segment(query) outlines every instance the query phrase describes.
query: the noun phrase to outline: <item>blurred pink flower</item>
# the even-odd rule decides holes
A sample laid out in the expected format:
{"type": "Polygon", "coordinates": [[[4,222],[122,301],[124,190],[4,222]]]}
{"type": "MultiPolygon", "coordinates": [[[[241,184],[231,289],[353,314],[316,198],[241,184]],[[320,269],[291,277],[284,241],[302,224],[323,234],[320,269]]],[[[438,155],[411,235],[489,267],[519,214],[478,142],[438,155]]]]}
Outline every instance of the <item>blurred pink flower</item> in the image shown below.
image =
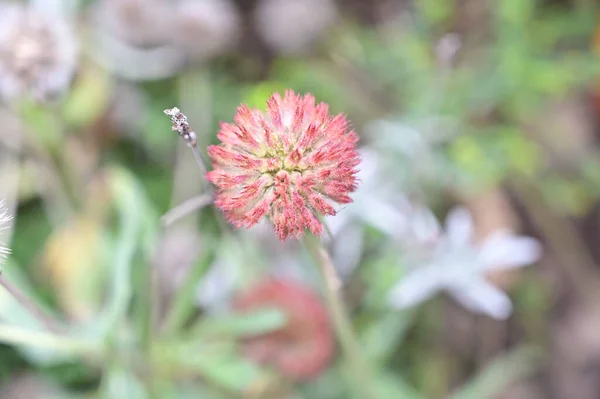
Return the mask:
{"type": "Polygon", "coordinates": [[[327,312],[317,295],[312,291],[295,282],[275,279],[267,279],[241,295],[236,300],[234,306],[238,311],[251,311],[266,308],[273,308],[282,310],[287,318],[286,326],[274,332],[249,338],[244,342],[244,349],[247,356],[262,364],[271,364],[282,374],[295,381],[301,381],[313,378],[320,374],[329,364],[334,353],[334,340],[327,312]]]}
{"type": "Polygon", "coordinates": [[[307,227],[315,235],[322,234],[322,225],[318,218],[319,215],[336,215],[334,204],[346,204],[352,202],[349,194],[357,189],[356,167],[361,162],[356,147],[358,135],[348,127],[348,122],[343,115],[329,116],[328,105],[324,103],[315,104],[315,98],[309,94],[301,96],[288,89],[283,98],[276,92],[267,102],[267,112],[252,110],[244,105],[240,106],[235,117],[236,124],[222,124],[218,137],[223,144],[216,146],[210,146],[208,152],[213,162],[214,170],[208,173],[207,178],[218,187],[215,204],[223,210],[227,219],[237,227],[251,227],[265,216],[271,220],[280,239],[284,240],[292,234],[299,238],[307,227]]]}

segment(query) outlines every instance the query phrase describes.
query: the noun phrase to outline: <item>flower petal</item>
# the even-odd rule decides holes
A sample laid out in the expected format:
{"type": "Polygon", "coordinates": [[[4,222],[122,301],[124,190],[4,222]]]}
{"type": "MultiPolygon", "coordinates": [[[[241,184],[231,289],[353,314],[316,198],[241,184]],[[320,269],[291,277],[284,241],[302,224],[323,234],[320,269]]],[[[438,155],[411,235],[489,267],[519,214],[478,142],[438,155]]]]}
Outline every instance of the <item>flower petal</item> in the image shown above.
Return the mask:
{"type": "Polygon", "coordinates": [[[374,196],[369,195],[362,198],[361,203],[357,202],[355,209],[357,216],[364,221],[389,236],[395,236],[407,230],[407,217],[389,203],[381,200],[374,196]]]}
{"type": "Polygon", "coordinates": [[[345,280],[350,277],[359,264],[362,256],[364,240],[363,227],[355,223],[351,223],[341,230],[334,240],[331,252],[335,267],[342,280],[345,280]]]}
{"type": "Polygon", "coordinates": [[[535,238],[514,235],[506,231],[500,231],[491,235],[481,246],[479,253],[479,260],[484,269],[505,269],[521,267],[534,263],[540,259],[542,253],[541,244],[535,238]]]}
{"type": "Polygon", "coordinates": [[[323,241],[328,244],[331,240],[331,239],[337,237],[345,227],[349,224],[353,222],[353,217],[352,213],[349,208],[353,208],[356,207],[356,203],[349,204],[344,210],[346,210],[333,216],[327,214],[324,218],[325,224],[327,228],[329,234],[324,234],[323,241]]]}
{"type": "Polygon", "coordinates": [[[410,222],[411,226],[411,232],[416,240],[421,243],[427,243],[432,242],[440,236],[441,228],[439,223],[432,211],[425,207],[416,207],[413,212],[414,212],[410,222]]]}
{"type": "Polygon", "coordinates": [[[213,313],[218,313],[227,308],[228,301],[234,290],[236,277],[234,273],[231,269],[228,264],[221,260],[217,260],[211,267],[198,285],[195,298],[195,303],[203,308],[207,311],[213,313]]]}
{"type": "Polygon", "coordinates": [[[362,149],[358,152],[361,159],[361,162],[357,177],[363,184],[367,184],[373,180],[377,178],[377,174],[380,170],[379,160],[379,156],[375,151],[367,149],[362,149]]]}
{"type": "Polygon", "coordinates": [[[472,241],[473,229],[473,219],[471,214],[465,207],[456,207],[450,211],[446,219],[445,227],[447,236],[451,244],[458,247],[468,246],[472,241]]]}
{"type": "Polygon", "coordinates": [[[496,319],[505,319],[509,317],[512,312],[512,305],[508,296],[502,291],[493,285],[482,279],[471,282],[467,284],[454,287],[450,290],[451,295],[466,308],[476,313],[481,313],[486,314],[496,319]]]}
{"type": "Polygon", "coordinates": [[[390,292],[388,299],[390,305],[398,309],[408,308],[416,305],[428,299],[433,296],[443,288],[443,281],[436,277],[434,268],[424,267],[410,273],[394,286],[390,292]]]}

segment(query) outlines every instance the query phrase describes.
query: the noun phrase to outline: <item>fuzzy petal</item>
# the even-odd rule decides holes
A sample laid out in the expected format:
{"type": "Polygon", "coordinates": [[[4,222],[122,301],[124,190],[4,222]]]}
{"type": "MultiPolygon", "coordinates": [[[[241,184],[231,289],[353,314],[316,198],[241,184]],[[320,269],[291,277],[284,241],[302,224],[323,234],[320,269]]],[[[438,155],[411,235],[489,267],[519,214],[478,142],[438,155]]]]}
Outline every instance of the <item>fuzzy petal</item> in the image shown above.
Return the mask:
{"type": "Polygon", "coordinates": [[[453,287],[450,292],[453,297],[466,308],[476,313],[482,313],[488,315],[493,318],[502,320],[508,318],[512,312],[512,305],[510,299],[504,292],[482,279],[477,281],[473,281],[465,285],[453,287]]]}
{"type": "Polygon", "coordinates": [[[364,235],[362,227],[356,224],[348,224],[339,234],[333,242],[332,255],[333,261],[339,275],[344,280],[351,276],[354,271],[359,265],[363,251],[364,241],[364,235]]]}
{"type": "Polygon", "coordinates": [[[390,204],[375,197],[376,196],[363,196],[360,201],[355,204],[354,208],[359,218],[386,234],[390,236],[396,236],[400,233],[406,230],[407,224],[407,218],[390,204]]]}
{"type": "Polygon", "coordinates": [[[234,292],[236,276],[229,266],[224,261],[216,261],[208,271],[197,287],[195,303],[210,312],[218,313],[227,308],[230,297],[234,292]]]}
{"type": "Polygon", "coordinates": [[[463,247],[468,245],[471,243],[473,234],[473,221],[471,213],[465,207],[458,207],[451,210],[446,219],[446,233],[449,240],[455,247],[463,247]]]}
{"type": "Polygon", "coordinates": [[[416,270],[406,276],[392,288],[388,298],[390,305],[398,309],[408,308],[416,305],[430,298],[443,288],[443,282],[435,274],[435,270],[425,267],[416,270]]]}
{"type": "Polygon", "coordinates": [[[441,227],[436,217],[428,208],[421,207],[414,210],[410,223],[410,232],[418,242],[422,243],[425,242],[431,242],[440,236],[441,232],[441,227]]]}
{"type": "Polygon", "coordinates": [[[539,241],[533,238],[522,236],[515,236],[506,231],[500,231],[491,235],[481,246],[479,253],[479,261],[483,268],[487,270],[492,269],[509,269],[521,267],[537,262],[541,258],[542,250],[539,241]]]}

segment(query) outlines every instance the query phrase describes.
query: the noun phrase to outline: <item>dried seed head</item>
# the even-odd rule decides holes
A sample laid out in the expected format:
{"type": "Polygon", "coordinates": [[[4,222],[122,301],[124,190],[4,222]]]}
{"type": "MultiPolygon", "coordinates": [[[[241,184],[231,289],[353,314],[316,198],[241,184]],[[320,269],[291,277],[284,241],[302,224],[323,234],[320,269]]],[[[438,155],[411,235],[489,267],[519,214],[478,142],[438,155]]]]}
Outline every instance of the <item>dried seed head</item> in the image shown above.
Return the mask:
{"type": "Polygon", "coordinates": [[[339,15],[335,2],[331,0],[260,0],[255,8],[254,17],[255,26],[259,34],[269,48],[279,53],[290,54],[304,53],[315,43],[336,20],[339,15]]]}
{"type": "Polygon", "coordinates": [[[113,36],[119,40],[126,42],[134,46],[149,48],[166,42],[166,38],[172,28],[171,18],[165,18],[165,15],[170,15],[174,6],[171,2],[162,0],[98,0],[92,8],[92,15],[93,21],[97,28],[113,36]]]}
{"type": "Polygon", "coordinates": [[[172,128],[173,131],[177,131],[179,135],[186,143],[192,147],[196,145],[197,137],[196,133],[192,131],[187,120],[186,115],[181,112],[178,107],[173,108],[164,110],[164,113],[169,116],[171,116],[172,128]]]}
{"type": "MultiPolygon", "coordinates": [[[[4,200],[0,200],[0,231],[5,229],[9,227],[9,223],[12,219],[4,205],[4,200]]],[[[0,243],[0,262],[4,261],[9,254],[11,253],[10,249],[5,247],[0,243]]]]}
{"type": "Polygon", "coordinates": [[[206,61],[225,52],[235,44],[239,36],[240,26],[240,18],[235,4],[229,0],[183,0],[178,3],[178,7],[173,9],[173,27],[170,31],[170,41],[183,50],[191,61],[206,61]]]}
{"type": "Polygon", "coordinates": [[[34,7],[21,4],[0,4],[0,99],[11,100],[25,96],[32,96],[38,100],[46,100],[61,93],[69,84],[73,76],[77,61],[77,51],[74,37],[66,21],[54,13],[43,12],[34,7]]]}
{"type": "Polygon", "coordinates": [[[291,235],[300,237],[307,227],[315,235],[322,234],[322,225],[317,216],[336,214],[334,204],[344,204],[352,202],[349,194],[357,189],[356,168],[360,161],[356,148],[358,136],[348,128],[348,123],[343,115],[329,116],[327,103],[315,104],[315,99],[311,95],[301,96],[288,89],[283,98],[276,92],[267,102],[267,112],[252,110],[244,105],[240,106],[235,117],[236,124],[222,124],[218,137],[223,144],[208,147],[208,154],[212,158],[214,170],[208,173],[207,177],[217,188],[215,204],[223,211],[227,219],[237,227],[251,227],[264,217],[268,217],[274,225],[276,232],[282,241],[291,235]]]}
{"type": "Polygon", "coordinates": [[[95,51],[93,55],[104,67],[123,77],[136,80],[161,79],[175,74],[191,62],[205,62],[228,51],[238,41],[240,29],[240,17],[235,3],[230,0],[98,0],[92,8],[92,22],[94,26],[95,51]]]}

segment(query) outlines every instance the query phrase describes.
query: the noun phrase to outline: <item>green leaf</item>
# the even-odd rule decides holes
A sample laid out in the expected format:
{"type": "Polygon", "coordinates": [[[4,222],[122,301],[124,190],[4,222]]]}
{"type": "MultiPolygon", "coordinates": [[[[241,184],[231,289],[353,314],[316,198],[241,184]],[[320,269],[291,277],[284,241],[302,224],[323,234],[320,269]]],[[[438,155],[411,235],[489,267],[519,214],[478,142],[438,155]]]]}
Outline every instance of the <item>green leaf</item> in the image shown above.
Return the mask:
{"type": "MultiPolygon", "coordinates": [[[[34,363],[41,365],[54,364],[71,358],[73,354],[65,343],[65,339],[56,340],[52,335],[46,334],[46,328],[18,301],[7,291],[0,286],[0,321],[6,325],[0,325],[0,342],[18,346],[28,359],[34,363]]],[[[51,314],[48,308],[42,305],[41,301],[36,296],[26,277],[15,263],[10,260],[1,267],[4,278],[24,293],[34,303],[47,314],[51,314]]]]}
{"type": "Polygon", "coordinates": [[[202,320],[194,329],[195,333],[201,335],[221,336],[224,335],[239,337],[258,335],[272,332],[285,326],[287,319],[284,313],[276,309],[265,309],[246,314],[237,314],[222,316],[210,316],[202,320]]]}
{"type": "Polygon", "coordinates": [[[448,399],[486,399],[494,397],[513,381],[526,376],[537,370],[539,361],[539,351],[529,348],[522,348],[494,360],[489,366],[457,392],[451,395],[448,399]]]}
{"type": "Polygon", "coordinates": [[[499,0],[496,2],[498,15],[502,22],[523,26],[532,19],[535,8],[535,0],[499,0]]]}
{"type": "Polygon", "coordinates": [[[27,101],[19,104],[19,113],[23,121],[25,121],[31,131],[34,135],[36,140],[35,144],[40,145],[53,153],[61,150],[64,134],[59,117],[53,110],[35,103],[27,101]]]}
{"type": "Polygon", "coordinates": [[[231,353],[218,352],[214,352],[209,356],[195,355],[188,353],[182,353],[179,357],[179,365],[195,371],[209,382],[231,391],[239,393],[244,393],[251,391],[261,386],[268,386],[270,381],[273,381],[273,375],[245,359],[238,357],[231,353]]]}
{"type": "Polygon", "coordinates": [[[400,376],[389,373],[382,373],[377,377],[378,397],[382,399],[425,399],[416,390],[408,385],[400,376]]]}
{"type": "Polygon", "coordinates": [[[456,5],[454,0],[447,0],[443,1],[435,0],[422,0],[416,3],[420,8],[422,13],[428,22],[435,24],[446,21],[451,17],[455,9],[456,5]]]}
{"type": "MultiPolygon", "coordinates": [[[[116,241],[111,264],[113,277],[109,287],[110,292],[108,301],[103,312],[93,325],[91,330],[102,334],[106,334],[118,327],[123,320],[131,303],[133,295],[132,280],[132,270],[135,253],[140,245],[147,244],[149,231],[152,231],[153,226],[150,215],[155,214],[146,199],[139,183],[129,172],[120,168],[113,168],[107,177],[110,185],[121,225],[119,234],[116,241]]],[[[158,218],[156,218],[154,225],[158,224],[158,218]]]]}
{"type": "Polygon", "coordinates": [[[179,289],[171,304],[169,311],[166,317],[165,328],[165,332],[174,332],[181,328],[190,317],[196,309],[194,301],[195,296],[198,285],[205,273],[211,265],[215,258],[215,252],[210,245],[206,245],[206,250],[187,275],[185,281],[179,289]]]}
{"type": "Polygon", "coordinates": [[[517,128],[509,126],[502,126],[497,129],[498,138],[497,145],[502,153],[502,157],[507,160],[508,165],[515,171],[526,176],[532,176],[540,171],[542,164],[542,154],[540,149],[535,142],[527,138],[525,133],[517,128]]]}
{"type": "Polygon", "coordinates": [[[405,312],[399,311],[397,312],[389,312],[369,324],[361,336],[362,346],[366,349],[367,353],[372,359],[381,364],[385,363],[393,353],[393,350],[401,341],[411,324],[412,317],[410,312],[405,312]]]}
{"type": "Polygon", "coordinates": [[[147,399],[150,397],[142,384],[136,376],[121,366],[113,366],[104,377],[102,384],[102,397],[108,399],[124,398],[131,399],[147,399]]]}
{"type": "Polygon", "coordinates": [[[88,125],[100,116],[108,106],[110,98],[111,83],[107,74],[99,68],[91,65],[83,69],[73,89],[69,94],[63,106],[63,114],[66,122],[76,127],[80,127],[88,125]]]}
{"type": "Polygon", "coordinates": [[[256,108],[262,110],[266,110],[266,103],[268,99],[273,93],[277,92],[283,95],[286,88],[285,84],[281,82],[272,80],[273,81],[266,81],[252,86],[245,91],[243,98],[243,103],[247,104],[251,108],[256,108]]]}

